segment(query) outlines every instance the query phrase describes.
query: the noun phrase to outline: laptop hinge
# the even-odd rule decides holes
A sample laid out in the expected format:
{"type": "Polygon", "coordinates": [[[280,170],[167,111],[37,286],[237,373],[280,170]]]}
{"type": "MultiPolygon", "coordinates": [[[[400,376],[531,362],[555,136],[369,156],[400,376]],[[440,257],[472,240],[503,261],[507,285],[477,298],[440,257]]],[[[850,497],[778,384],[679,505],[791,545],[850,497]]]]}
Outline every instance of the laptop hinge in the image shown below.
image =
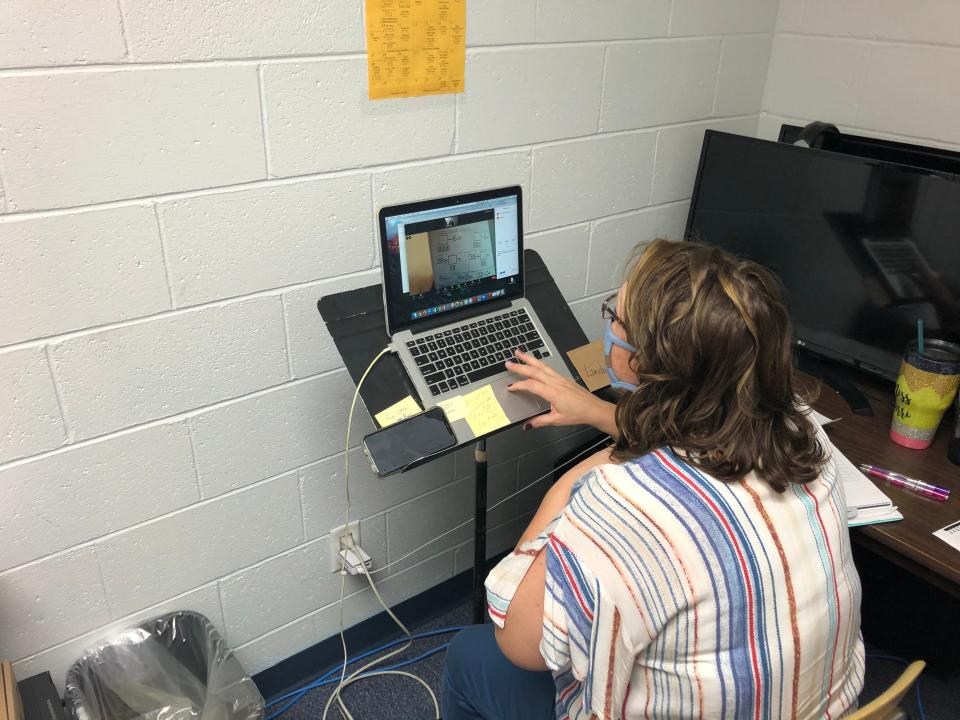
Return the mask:
{"type": "Polygon", "coordinates": [[[456,314],[456,318],[450,317],[440,317],[420,323],[414,328],[409,328],[412,334],[416,335],[446,325],[458,324],[469,318],[505,309],[510,307],[512,299],[505,299],[485,303],[475,308],[466,309],[462,309],[456,314]]]}

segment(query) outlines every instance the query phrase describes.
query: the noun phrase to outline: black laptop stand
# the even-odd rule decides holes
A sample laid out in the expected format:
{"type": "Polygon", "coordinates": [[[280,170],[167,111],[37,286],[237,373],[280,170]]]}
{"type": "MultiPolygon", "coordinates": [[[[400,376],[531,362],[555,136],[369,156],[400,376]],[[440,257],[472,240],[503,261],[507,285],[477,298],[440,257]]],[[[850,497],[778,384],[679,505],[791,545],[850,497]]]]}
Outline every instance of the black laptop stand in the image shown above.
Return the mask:
{"type": "MultiPolygon", "coordinates": [[[[386,333],[381,285],[375,285],[325,296],[318,301],[318,309],[352,379],[356,383],[374,358],[391,341],[386,333]]],[[[550,335],[575,379],[579,380],[579,376],[567,356],[567,352],[585,344],[588,340],[539,255],[533,250],[524,250],[525,295],[533,306],[546,332],[550,335]]],[[[487,466],[486,436],[475,442],[475,501],[473,595],[473,621],[481,624],[485,619],[486,534],[487,466]]],[[[418,394],[398,358],[392,353],[381,358],[371,371],[361,388],[360,394],[371,415],[375,415],[409,395],[418,400],[418,394]]],[[[459,444],[446,452],[452,452],[464,446],[459,444]]],[[[441,455],[431,456],[429,462],[441,455]]]]}

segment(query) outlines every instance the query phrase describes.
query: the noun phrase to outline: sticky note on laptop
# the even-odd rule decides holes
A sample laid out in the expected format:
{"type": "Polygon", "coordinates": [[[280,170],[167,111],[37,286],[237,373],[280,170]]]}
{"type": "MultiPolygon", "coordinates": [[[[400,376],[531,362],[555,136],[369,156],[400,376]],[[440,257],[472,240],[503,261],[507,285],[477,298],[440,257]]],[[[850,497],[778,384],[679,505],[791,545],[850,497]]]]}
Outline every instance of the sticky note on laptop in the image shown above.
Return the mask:
{"type": "Polygon", "coordinates": [[[473,433],[479,437],[509,424],[509,421],[494,393],[491,385],[487,385],[463,396],[464,403],[466,407],[466,419],[473,433]]]}
{"type": "Polygon", "coordinates": [[[607,373],[602,341],[596,341],[587,345],[571,350],[567,354],[583,381],[591,392],[610,385],[610,380],[607,373]]]}
{"type": "Polygon", "coordinates": [[[380,412],[375,415],[375,419],[381,428],[386,427],[395,423],[422,412],[418,403],[409,395],[403,399],[380,412]]]}
{"type": "Polygon", "coordinates": [[[452,423],[458,420],[465,418],[467,414],[467,407],[462,395],[458,395],[438,402],[438,406],[443,409],[448,421],[452,423]]]}

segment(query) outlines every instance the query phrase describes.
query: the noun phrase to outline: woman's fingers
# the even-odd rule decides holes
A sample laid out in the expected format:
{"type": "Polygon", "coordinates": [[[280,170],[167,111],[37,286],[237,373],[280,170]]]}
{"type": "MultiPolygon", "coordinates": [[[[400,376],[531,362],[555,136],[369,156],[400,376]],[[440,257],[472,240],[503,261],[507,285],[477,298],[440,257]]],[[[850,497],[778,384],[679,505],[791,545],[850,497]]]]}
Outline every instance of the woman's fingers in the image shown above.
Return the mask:
{"type": "Polygon", "coordinates": [[[527,379],[512,383],[507,386],[508,391],[513,392],[528,392],[538,396],[552,403],[552,393],[550,387],[546,384],[538,380],[532,379],[527,379]]]}
{"type": "Polygon", "coordinates": [[[532,429],[536,428],[566,424],[558,416],[556,412],[552,410],[549,412],[534,416],[530,418],[526,421],[525,426],[532,429]]]}
{"type": "Polygon", "coordinates": [[[506,369],[529,378],[537,378],[546,382],[551,379],[561,379],[561,376],[546,364],[530,355],[515,351],[517,358],[523,362],[509,360],[505,362],[506,369]]]}

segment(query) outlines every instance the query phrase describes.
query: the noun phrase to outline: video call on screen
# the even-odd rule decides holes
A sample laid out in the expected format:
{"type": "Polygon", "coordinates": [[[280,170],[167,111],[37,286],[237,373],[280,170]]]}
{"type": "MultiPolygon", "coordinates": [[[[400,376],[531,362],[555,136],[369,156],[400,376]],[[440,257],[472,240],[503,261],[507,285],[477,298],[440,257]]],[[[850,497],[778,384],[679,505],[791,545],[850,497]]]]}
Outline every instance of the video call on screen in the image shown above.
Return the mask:
{"type": "Polygon", "coordinates": [[[519,288],[519,241],[516,203],[499,201],[485,207],[476,203],[471,207],[449,208],[447,212],[430,211],[424,219],[413,216],[391,218],[389,222],[396,231],[396,244],[390,243],[389,269],[392,274],[394,293],[391,299],[397,319],[402,322],[413,322],[468,306],[503,297],[519,288]]]}

